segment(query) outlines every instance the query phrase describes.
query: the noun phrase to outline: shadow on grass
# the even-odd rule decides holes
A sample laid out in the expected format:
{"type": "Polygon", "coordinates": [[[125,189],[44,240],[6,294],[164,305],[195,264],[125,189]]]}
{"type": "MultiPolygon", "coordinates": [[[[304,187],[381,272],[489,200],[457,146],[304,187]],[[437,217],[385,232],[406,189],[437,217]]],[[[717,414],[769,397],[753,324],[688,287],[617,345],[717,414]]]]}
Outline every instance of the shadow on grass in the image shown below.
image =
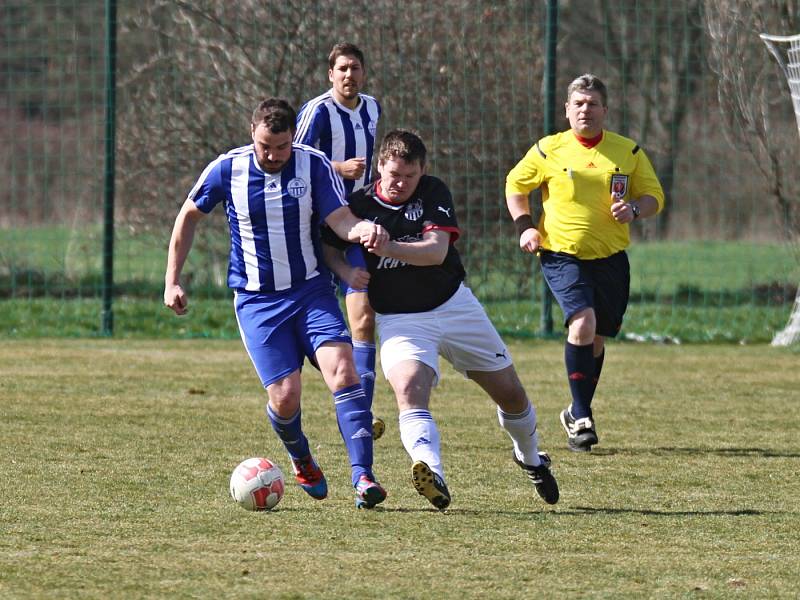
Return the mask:
{"type": "Polygon", "coordinates": [[[492,509],[476,509],[460,507],[453,507],[443,512],[433,509],[424,508],[420,509],[384,507],[377,507],[370,512],[397,513],[401,514],[420,513],[441,514],[443,518],[456,518],[460,516],[481,516],[492,515],[514,517],[529,517],[546,518],[550,516],[577,516],[591,514],[632,514],[669,517],[678,516],[760,516],[776,513],[750,509],[717,510],[699,511],[676,511],[645,509],[632,509],[624,508],[573,506],[566,508],[553,507],[552,511],[543,506],[542,510],[516,511],[511,511],[492,509]]]}
{"type": "MultiPolygon", "coordinates": [[[[476,509],[460,506],[452,506],[444,511],[440,511],[432,507],[408,508],[410,507],[396,507],[380,505],[364,512],[374,513],[421,514],[441,515],[441,518],[456,518],[462,516],[482,516],[493,515],[514,517],[525,516],[544,516],[550,513],[555,514],[555,511],[545,510],[518,511],[490,509],[476,509]]],[[[573,514],[584,514],[582,513],[574,512],[573,514]]],[[[560,512],[557,514],[565,514],[560,512]]],[[[546,507],[542,505],[543,509],[546,507]]]]}
{"type": "Polygon", "coordinates": [[[579,506],[558,504],[560,505],[549,507],[543,504],[540,509],[522,510],[499,510],[495,508],[478,509],[467,506],[452,506],[443,512],[431,507],[410,508],[406,507],[378,506],[366,512],[372,513],[421,514],[441,515],[441,518],[450,518],[482,516],[490,515],[514,517],[535,517],[541,519],[553,517],[576,516],[591,514],[607,515],[622,514],[671,517],[695,516],[699,517],[714,516],[762,516],[770,514],[795,514],[787,511],[769,511],[750,509],[710,510],[666,510],[579,506]]]}
{"type": "MultiPolygon", "coordinates": [[[[445,516],[477,516],[489,514],[516,517],[535,517],[539,519],[554,517],[575,516],[584,516],[590,514],[606,515],[627,514],[648,516],[677,517],[694,516],[698,517],[715,516],[762,516],[770,514],[795,514],[782,511],[766,511],[750,509],[710,510],[705,511],[697,510],[663,510],[603,507],[571,506],[565,507],[559,505],[549,509],[543,505],[541,510],[534,509],[526,511],[483,510],[455,507],[441,513],[445,516]]],[[[387,509],[393,512],[439,512],[434,510],[422,511],[403,509],[387,509]]]]}
{"type": "MultiPolygon", "coordinates": [[[[699,511],[676,511],[644,509],[612,508],[601,508],[578,506],[571,506],[572,514],[635,514],[653,516],[761,516],[774,513],[764,511],[749,509],[717,510],[699,511]]],[[[558,514],[566,514],[562,510],[558,514]]]]}
{"type": "Polygon", "coordinates": [[[690,455],[711,455],[732,457],[747,456],[759,456],[767,458],[800,458],[800,451],[780,451],[772,449],[756,447],[734,448],[708,448],[686,447],[655,447],[651,448],[641,447],[610,448],[593,448],[591,455],[599,456],[652,454],[657,455],[683,454],[690,455]]]}

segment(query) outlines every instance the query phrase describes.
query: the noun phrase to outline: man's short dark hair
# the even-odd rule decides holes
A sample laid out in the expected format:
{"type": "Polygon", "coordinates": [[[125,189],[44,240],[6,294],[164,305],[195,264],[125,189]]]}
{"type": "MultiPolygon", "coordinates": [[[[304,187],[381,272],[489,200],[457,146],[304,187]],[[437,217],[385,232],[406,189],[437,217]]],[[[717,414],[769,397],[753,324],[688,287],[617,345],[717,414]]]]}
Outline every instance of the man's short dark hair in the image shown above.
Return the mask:
{"type": "Polygon", "coordinates": [[[270,132],[275,134],[284,132],[288,130],[294,132],[296,128],[296,113],[292,106],[284,99],[276,98],[267,98],[260,102],[253,112],[252,119],[252,123],[254,127],[264,124],[268,128],[270,132]]]}
{"type": "Polygon", "coordinates": [[[401,159],[408,163],[419,161],[420,166],[424,167],[426,159],[427,150],[421,138],[415,133],[409,130],[398,129],[387,132],[382,141],[379,151],[379,162],[384,163],[389,160],[396,159],[401,159]]]}
{"type": "Polygon", "coordinates": [[[356,58],[361,64],[363,68],[365,65],[365,61],[363,53],[356,45],[349,42],[341,42],[334,45],[329,55],[329,68],[331,69],[335,66],[336,61],[339,56],[351,56],[356,58]]]}
{"type": "Polygon", "coordinates": [[[584,74],[572,80],[567,89],[567,101],[568,103],[574,91],[594,91],[600,94],[602,102],[602,106],[607,106],[607,89],[604,83],[599,78],[592,74],[584,74]]]}

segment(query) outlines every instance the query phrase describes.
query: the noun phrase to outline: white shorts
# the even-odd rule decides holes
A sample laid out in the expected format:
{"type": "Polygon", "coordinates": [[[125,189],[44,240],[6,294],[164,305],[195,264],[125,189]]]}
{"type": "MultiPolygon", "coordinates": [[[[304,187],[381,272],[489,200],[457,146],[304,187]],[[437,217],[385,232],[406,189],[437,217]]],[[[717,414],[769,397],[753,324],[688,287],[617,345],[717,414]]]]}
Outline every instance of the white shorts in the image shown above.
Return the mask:
{"type": "Polygon", "coordinates": [[[484,309],[468,287],[462,284],[451,298],[435,309],[422,313],[377,314],[376,321],[380,346],[380,356],[383,373],[387,379],[392,367],[402,361],[415,360],[431,367],[435,373],[434,386],[438,382],[439,376],[438,354],[442,355],[458,371],[466,375],[467,371],[494,372],[512,365],[510,353],[489,319],[484,309]]]}

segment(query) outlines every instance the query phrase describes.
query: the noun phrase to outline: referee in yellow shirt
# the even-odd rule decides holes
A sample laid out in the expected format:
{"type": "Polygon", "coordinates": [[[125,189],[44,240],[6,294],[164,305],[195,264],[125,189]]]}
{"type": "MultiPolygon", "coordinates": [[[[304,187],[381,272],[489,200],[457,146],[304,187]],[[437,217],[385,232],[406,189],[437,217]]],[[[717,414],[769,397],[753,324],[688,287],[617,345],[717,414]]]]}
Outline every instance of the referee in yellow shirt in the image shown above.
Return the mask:
{"type": "Polygon", "coordinates": [[[637,219],[654,216],[663,208],[664,194],[653,168],[644,151],[633,141],[603,128],[608,111],[606,86],[595,75],[585,74],[572,81],[567,90],[566,115],[572,129],[540,139],[508,174],[506,184],[506,202],[519,234],[521,251],[539,254],[544,278],[563,312],[568,333],[565,348],[565,361],[572,401],[571,406],[561,412],[560,419],[568,437],[568,446],[573,451],[588,452],[598,441],[591,405],[603,363],[605,337],[614,337],[620,329],[629,298],[630,269],[625,249],[629,243],[629,224],[637,219]],[[542,190],[542,215],[537,226],[532,220],[528,194],[540,186],[542,190]]]}

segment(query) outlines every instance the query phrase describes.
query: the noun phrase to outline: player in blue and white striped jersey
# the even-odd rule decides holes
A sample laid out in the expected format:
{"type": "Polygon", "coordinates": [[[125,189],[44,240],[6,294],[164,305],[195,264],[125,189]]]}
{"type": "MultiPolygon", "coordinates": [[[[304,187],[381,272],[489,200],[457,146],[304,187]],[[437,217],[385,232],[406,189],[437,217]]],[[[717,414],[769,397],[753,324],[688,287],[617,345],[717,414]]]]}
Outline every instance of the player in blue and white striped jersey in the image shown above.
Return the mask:
{"type": "Polygon", "coordinates": [[[346,195],[371,181],[371,167],[376,141],[377,126],[381,113],[381,106],[375,98],[360,91],[366,79],[363,52],[351,43],[341,43],[334,46],[329,56],[329,79],[333,85],[331,89],[304,104],[298,114],[295,141],[315,147],[324,152],[344,181],[346,195]]]}
{"type": "MultiPolygon", "coordinates": [[[[378,121],[381,115],[381,106],[375,98],[361,92],[366,77],[364,55],[358,47],[350,43],[339,43],[334,46],[328,57],[331,89],[303,105],[298,115],[295,141],[316,147],[326,154],[343,180],[347,195],[371,181],[371,168],[375,146],[378,121]]],[[[340,282],[353,338],[355,364],[365,392],[371,403],[375,382],[375,314],[369,304],[365,287],[340,282]]],[[[360,267],[366,273],[366,266],[360,252],[354,247],[347,252],[347,259],[353,267],[360,267]]],[[[384,422],[376,416],[372,430],[377,440],[383,432],[384,422]]]]}
{"type": "Polygon", "coordinates": [[[342,182],[323,153],[308,146],[293,143],[296,114],[285,100],[271,98],[260,103],[253,113],[251,128],[253,144],[229,151],[209,164],[193,187],[176,220],[170,241],[164,293],[164,304],[180,316],[188,311],[187,298],[179,278],[192,244],[197,222],[221,203],[228,219],[231,243],[227,285],[234,290],[236,315],[243,343],[268,394],[267,416],[290,456],[297,481],[310,496],[320,500],[327,496],[327,481],[311,454],[309,444],[301,429],[301,369],[306,356],[319,368],[333,396],[339,427],[349,455],[357,506],[371,508],[386,498],[386,493],[373,476],[372,419],[370,404],[363,391],[353,363],[351,340],[321,256],[320,226],[323,221],[344,239],[375,249],[386,243],[388,236],[381,227],[355,217],[344,199],[342,182]]]}
{"type": "MultiPolygon", "coordinates": [[[[352,108],[342,102],[345,98],[339,95],[334,88],[309,101],[301,109],[298,118],[297,142],[314,146],[324,152],[330,159],[337,171],[344,180],[347,194],[371,181],[371,164],[374,151],[377,125],[381,112],[380,104],[374,97],[361,93],[356,94],[350,102],[352,108]]],[[[354,85],[346,83],[344,89],[355,89],[354,85]]]]}

